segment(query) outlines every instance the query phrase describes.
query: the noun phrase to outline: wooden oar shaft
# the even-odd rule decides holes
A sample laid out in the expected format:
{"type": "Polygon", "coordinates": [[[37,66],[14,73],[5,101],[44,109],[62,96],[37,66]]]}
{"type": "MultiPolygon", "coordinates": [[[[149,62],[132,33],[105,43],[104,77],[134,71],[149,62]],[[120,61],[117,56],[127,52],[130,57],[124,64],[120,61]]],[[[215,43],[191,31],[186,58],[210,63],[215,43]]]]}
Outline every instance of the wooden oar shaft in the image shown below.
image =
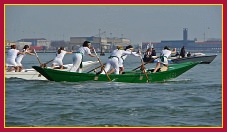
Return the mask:
{"type": "Polygon", "coordinates": [[[34,52],[36,56],[38,61],[40,64],[41,66],[42,64],[34,48],[34,52]]]}
{"type": "MultiPolygon", "coordinates": [[[[131,71],[134,71],[141,67],[143,65],[141,65],[136,68],[131,71]]],[[[143,64],[145,65],[151,62],[152,61],[149,61],[145,63],[143,64]]]]}
{"type": "Polygon", "coordinates": [[[47,64],[54,60],[54,59],[51,60],[43,64],[47,64]]]}
{"type": "Polygon", "coordinates": [[[104,67],[102,63],[95,50],[94,48],[94,50],[95,54],[98,59],[99,62],[102,68],[102,69],[105,73],[109,81],[112,81],[109,76],[107,72],[106,72],[104,67]]]}
{"type": "MultiPolygon", "coordinates": [[[[101,65],[87,72],[88,73],[89,73],[101,67],[101,65]]],[[[104,66],[106,63],[103,64],[103,65],[104,66]]]]}
{"type": "Polygon", "coordinates": [[[145,75],[148,82],[150,82],[150,81],[146,72],[145,68],[144,67],[144,63],[142,57],[140,55],[140,59],[142,64],[141,66],[143,67],[143,72],[145,75]]]}

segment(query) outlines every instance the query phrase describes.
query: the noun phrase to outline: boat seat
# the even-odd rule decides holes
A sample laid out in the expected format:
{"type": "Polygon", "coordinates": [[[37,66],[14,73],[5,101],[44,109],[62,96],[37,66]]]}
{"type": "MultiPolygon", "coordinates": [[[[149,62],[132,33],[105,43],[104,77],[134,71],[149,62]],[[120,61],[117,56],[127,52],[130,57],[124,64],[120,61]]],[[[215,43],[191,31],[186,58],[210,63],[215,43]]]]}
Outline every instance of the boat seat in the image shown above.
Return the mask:
{"type": "Polygon", "coordinates": [[[160,70],[161,72],[166,71],[167,71],[168,68],[165,66],[163,66],[160,70]]]}

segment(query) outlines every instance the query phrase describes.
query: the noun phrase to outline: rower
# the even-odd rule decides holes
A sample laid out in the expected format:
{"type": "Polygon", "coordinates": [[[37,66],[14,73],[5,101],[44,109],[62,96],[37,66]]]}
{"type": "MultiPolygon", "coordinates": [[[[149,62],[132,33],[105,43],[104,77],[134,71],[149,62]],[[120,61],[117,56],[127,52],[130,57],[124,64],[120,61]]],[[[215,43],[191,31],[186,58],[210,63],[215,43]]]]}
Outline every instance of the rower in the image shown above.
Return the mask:
{"type": "Polygon", "coordinates": [[[165,71],[168,69],[168,58],[171,54],[175,54],[176,52],[176,48],[175,48],[171,51],[169,47],[170,46],[166,46],[165,45],[164,50],[161,51],[160,58],[158,58],[158,63],[157,61],[156,67],[153,72],[154,73],[160,68],[161,62],[163,65],[163,66],[160,70],[162,71],[160,72],[165,71]]]}

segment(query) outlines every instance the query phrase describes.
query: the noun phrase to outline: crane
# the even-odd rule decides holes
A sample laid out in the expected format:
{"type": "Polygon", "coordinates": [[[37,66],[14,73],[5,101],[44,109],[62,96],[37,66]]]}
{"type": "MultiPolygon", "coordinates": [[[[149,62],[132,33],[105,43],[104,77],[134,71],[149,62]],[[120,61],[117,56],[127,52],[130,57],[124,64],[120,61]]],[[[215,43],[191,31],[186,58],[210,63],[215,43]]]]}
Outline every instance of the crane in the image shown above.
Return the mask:
{"type": "Polygon", "coordinates": [[[93,35],[96,37],[101,37],[103,34],[106,38],[106,31],[101,32],[101,29],[99,29],[99,34],[93,35]]]}

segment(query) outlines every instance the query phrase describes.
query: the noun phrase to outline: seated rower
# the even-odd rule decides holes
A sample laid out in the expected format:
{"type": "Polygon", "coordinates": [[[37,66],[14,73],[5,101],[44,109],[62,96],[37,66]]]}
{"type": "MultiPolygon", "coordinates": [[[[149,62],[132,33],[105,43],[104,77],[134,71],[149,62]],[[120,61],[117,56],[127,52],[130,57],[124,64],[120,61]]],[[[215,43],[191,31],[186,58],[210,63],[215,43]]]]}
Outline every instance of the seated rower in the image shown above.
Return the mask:
{"type": "Polygon", "coordinates": [[[168,58],[171,54],[175,54],[176,52],[176,48],[175,48],[171,51],[169,47],[167,45],[166,47],[165,45],[164,50],[161,51],[160,58],[159,58],[155,68],[153,72],[154,73],[160,68],[161,62],[163,65],[163,67],[159,70],[162,71],[166,71],[168,68],[168,58]]]}

